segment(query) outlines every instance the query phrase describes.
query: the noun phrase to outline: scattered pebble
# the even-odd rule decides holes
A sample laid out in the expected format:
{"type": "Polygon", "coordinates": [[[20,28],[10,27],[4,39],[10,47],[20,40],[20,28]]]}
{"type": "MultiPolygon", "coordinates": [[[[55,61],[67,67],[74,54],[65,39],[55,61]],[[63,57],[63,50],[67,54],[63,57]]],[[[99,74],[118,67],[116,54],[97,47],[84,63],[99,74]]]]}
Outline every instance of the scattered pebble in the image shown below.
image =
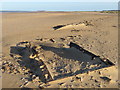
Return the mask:
{"type": "Polygon", "coordinates": [[[25,86],[23,85],[18,86],[21,88],[25,86]]]}
{"type": "Polygon", "coordinates": [[[32,75],[32,78],[35,79],[36,77],[36,75],[32,75]]]}
{"type": "Polygon", "coordinates": [[[59,38],[63,41],[66,39],[64,38],[59,38]]]}
{"type": "Polygon", "coordinates": [[[98,83],[97,79],[96,81],[95,79],[95,83],[98,83]]]}
{"type": "Polygon", "coordinates": [[[54,39],[50,39],[50,41],[54,43],[56,41],[54,39]]]}
{"type": "Polygon", "coordinates": [[[40,69],[44,68],[44,65],[43,65],[39,67],[42,68],[40,69]]]}
{"type": "Polygon", "coordinates": [[[99,77],[103,80],[109,82],[111,81],[111,79],[107,77],[99,77]]]}
{"type": "Polygon", "coordinates": [[[65,83],[58,83],[58,85],[63,85],[65,83]]]}

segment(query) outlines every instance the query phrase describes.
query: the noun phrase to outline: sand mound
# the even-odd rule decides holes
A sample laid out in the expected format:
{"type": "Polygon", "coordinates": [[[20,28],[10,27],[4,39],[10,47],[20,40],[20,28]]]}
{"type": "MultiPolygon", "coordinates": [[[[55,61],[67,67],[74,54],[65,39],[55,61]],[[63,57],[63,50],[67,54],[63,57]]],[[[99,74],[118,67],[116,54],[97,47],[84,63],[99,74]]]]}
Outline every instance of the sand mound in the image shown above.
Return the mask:
{"type": "Polygon", "coordinates": [[[83,21],[85,22],[74,23],[63,25],[58,25],[53,27],[54,30],[69,29],[80,28],[84,28],[89,26],[93,26],[92,22],[87,21],[83,21]]]}

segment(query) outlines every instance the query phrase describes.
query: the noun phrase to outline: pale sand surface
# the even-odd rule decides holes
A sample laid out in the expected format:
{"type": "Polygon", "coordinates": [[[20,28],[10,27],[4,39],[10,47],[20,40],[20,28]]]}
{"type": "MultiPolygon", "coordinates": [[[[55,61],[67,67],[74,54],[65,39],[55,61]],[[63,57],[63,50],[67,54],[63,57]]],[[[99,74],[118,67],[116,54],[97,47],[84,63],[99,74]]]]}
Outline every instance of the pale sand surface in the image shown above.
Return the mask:
{"type": "MultiPolygon", "coordinates": [[[[98,12],[40,12],[36,13],[3,13],[2,20],[3,29],[2,32],[2,45],[3,43],[2,50],[2,55],[3,59],[2,60],[6,66],[5,61],[9,62],[5,68],[9,68],[4,70],[2,76],[2,87],[5,88],[14,88],[12,87],[20,88],[24,87],[31,88],[36,88],[40,87],[49,88],[90,88],[88,87],[104,88],[108,87],[113,88],[117,88],[118,86],[118,21],[117,23],[118,18],[117,14],[102,14],[98,12]],[[40,66],[37,64],[30,66],[31,64],[27,59],[29,58],[30,52],[25,49],[25,54],[20,56],[17,54],[13,55],[14,59],[9,55],[11,51],[11,46],[14,46],[14,48],[17,43],[24,41],[29,41],[35,45],[43,45],[43,50],[39,53],[41,54],[40,58],[49,72],[51,76],[54,80],[47,83],[48,84],[44,83],[44,76],[42,81],[41,70],[43,69],[37,69],[39,68],[34,66],[40,66]],[[101,57],[102,58],[104,57],[109,59],[109,60],[115,64],[115,66],[99,69],[101,70],[94,70],[88,73],[79,74],[65,77],[61,76],[60,78],[55,79],[54,77],[58,75],[63,73],[67,73],[71,72],[74,73],[78,70],[86,68],[87,63],[90,63],[90,67],[87,68],[89,70],[91,66],[95,67],[93,63],[97,63],[100,61],[91,61],[90,56],[89,56],[74,48],[69,48],[68,44],[70,43],[68,42],[73,42],[79,45],[85,49],[101,57]],[[23,75],[29,69],[37,72],[32,72],[32,76],[37,75],[34,79],[28,74],[23,75]],[[14,70],[11,69],[11,73],[10,70],[9,65],[12,65],[11,64],[18,69],[19,73],[14,73],[14,70]],[[59,29],[55,30],[54,31],[53,27],[59,25],[67,25],[59,29]],[[101,77],[107,77],[112,80],[109,81],[109,82],[105,80],[100,78],[101,77]],[[25,66],[19,66],[19,64],[22,65],[22,64],[17,62],[17,60],[23,62],[21,63],[25,63],[25,66]],[[93,24],[91,25],[86,25],[85,22],[88,21],[88,24],[93,24]],[[55,41],[53,42],[50,41],[51,37],[55,41]],[[22,59],[18,60],[18,57],[22,57],[22,59]],[[82,61],[83,63],[82,67],[80,67],[81,63],[82,61]],[[26,71],[20,69],[27,68],[26,71]],[[43,40],[41,41],[38,39],[42,38],[43,40]],[[63,42],[60,38],[64,38],[63,42]],[[37,78],[39,75],[40,79],[37,78]],[[49,60],[53,60],[52,62],[49,60]],[[68,37],[71,36],[73,37],[68,37]]],[[[40,61],[41,60],[34,59],[35,63],[39,63],[40,61]]],[[[12,53],[16,52],[14,49],[12,53]]]]}

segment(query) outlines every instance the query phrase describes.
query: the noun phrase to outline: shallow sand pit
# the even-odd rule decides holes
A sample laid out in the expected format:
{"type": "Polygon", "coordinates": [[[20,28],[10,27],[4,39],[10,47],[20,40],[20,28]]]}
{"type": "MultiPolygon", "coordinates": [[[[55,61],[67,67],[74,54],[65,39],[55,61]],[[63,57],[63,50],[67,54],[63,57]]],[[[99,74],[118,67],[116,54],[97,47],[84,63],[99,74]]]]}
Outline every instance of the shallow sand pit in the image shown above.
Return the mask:
{"type": "MultiPolygon", "coordinates": [[[[47,43],[40,41],[36,42],[30,42],[35,44],[34,45],[29,47],[27,46],[23,47],[17,46],[11,47],[11,54],[21,55],[21,59],[20,61],[24,63],[24,66],[28,69],[34,74],[38,76],[41,81],[46,83],[47,82],[59,79],[76,75],[84,73],[86,73],[100,69],[112,66],[114,66],[114,64],[107,59],[104,59],[104,60],[90,52],[84,49],[78,45],[74,43],[72,46],[69,44],[68,48],[64,47],[59,47],[59,44],[61,43],[56,43],[50,42],[52,43],[47,43]],[[36,48],[32,48],[36,46],[42,47],[37,49],[36,48]]],[[[50,40],[49,38],[48,40],[50,40]]]]}

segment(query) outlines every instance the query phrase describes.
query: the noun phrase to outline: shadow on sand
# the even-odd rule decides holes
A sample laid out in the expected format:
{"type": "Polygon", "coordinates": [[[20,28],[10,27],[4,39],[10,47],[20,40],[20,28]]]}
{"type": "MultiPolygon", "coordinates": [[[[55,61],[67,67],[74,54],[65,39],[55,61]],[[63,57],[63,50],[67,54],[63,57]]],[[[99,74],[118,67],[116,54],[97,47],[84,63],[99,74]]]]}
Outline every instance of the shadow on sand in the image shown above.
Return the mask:
{"type": "Polygon", "coordinates": [[[34,59],[29,58],[32,53],[33,52],[30,52],[28,48],[22,47],[16,46],[18,47],[14,46],[16,47],[12,46],[10,52],[11,53],[16,54],[21,56],[20,60],[18,60],[18,63],[22,66],[20,67],[25,67],[31,71],[27,72],[31,74],[30,77],[31,80],[32,76],[33,75],[38,76],[41,81],[45,83],[47,82],[44,75],[43,74],[41,69],[40,68],[41,65],[43,65],[43,62],[42,61],[38,61],[34,59]]]}

